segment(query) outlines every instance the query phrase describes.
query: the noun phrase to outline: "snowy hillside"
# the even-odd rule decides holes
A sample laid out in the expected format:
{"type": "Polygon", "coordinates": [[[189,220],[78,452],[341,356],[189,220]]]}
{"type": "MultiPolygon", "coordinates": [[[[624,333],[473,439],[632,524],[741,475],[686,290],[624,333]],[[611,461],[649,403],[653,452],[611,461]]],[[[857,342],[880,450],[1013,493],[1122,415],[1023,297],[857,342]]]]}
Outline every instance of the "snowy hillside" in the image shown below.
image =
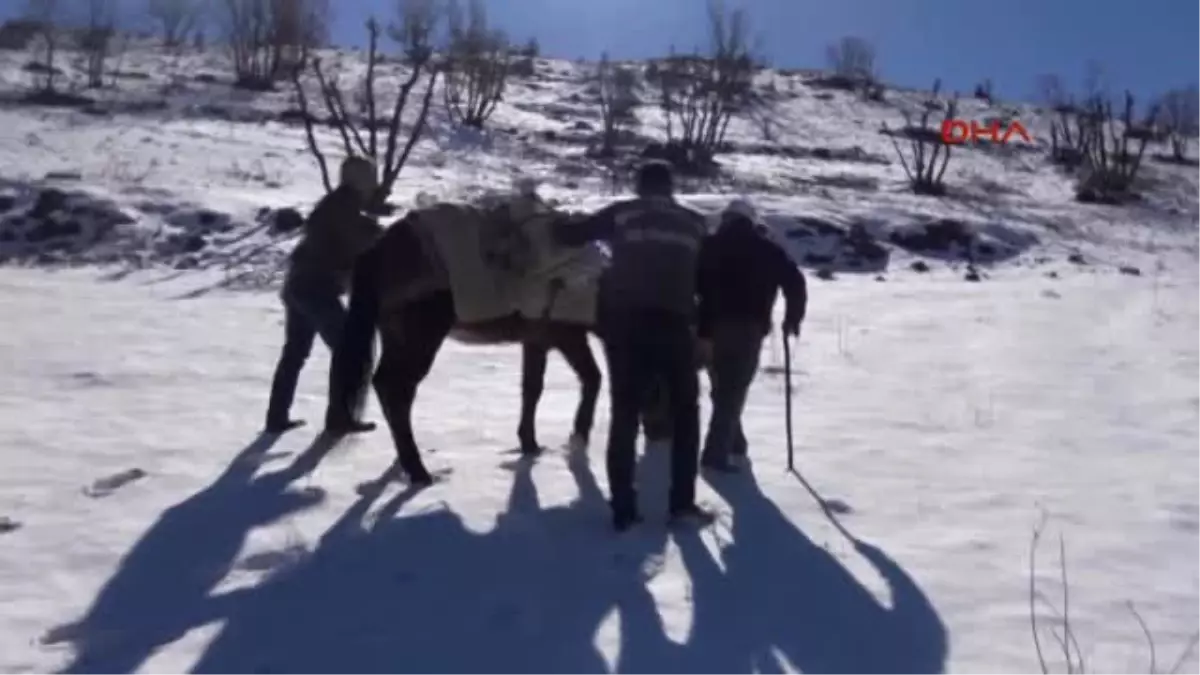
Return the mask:
{"type": "MultiPolygon", "coordinates": [[[[82,108],[52,108],[20,102],[31,81],[25,52],[0,53],[0,528],[0,671],[126,672],[625,671],[649,672],[1023,672],[1039,669],[1030,629],[1030,542],[1043,513],[1049,517],[1035,573],[1042,646],[1054,672],[1067,669],[1052,631],[1062,599],[1058,534],[1065,540],[1071,626],[1090,671],[1147,672],[1151,654],[1129,600],[1153,635],[1158,670],[1198,671],[1189,647],[1200,626],[1200,435],[1197,169],[1146,158],[1140,203],[1117,207],[1075,202],[1072,180],[1032,148],[955,150],[943,198],[912,195],[883,125],[900,126],[899,106],[919,105],[928,93],[888,89],[883,103],[806,85],[810,74],[766,72],[761,85],[776,91],[774,142],[748,121],[733,122],[719,179],[685,181],[685,201],[711,213],[736,195],[752,199],[810,277],[810,316],[794,355],[797,469],[840,512],[828,517],[798,479],[786,473],[780,343],[769,340],[745,416],[754,474],[701,480],[701,498],[722,513],[717,525],[697,533],[668,533],[662,526],[666,453],[648,449],[640,467],[648,525],[624,538],[608,533],[603,451],[608,417],[604,395],[590,449],[563,450],[578,387],[562,361],[552,359],[539,419],[542,441],[556,449],[532,463],[513,455],[520,383],[519,348],[446,345],[419,395],[413,423],[429,464],[449,478],[420,493],[379,478],[394,453],[384,429],[329,449],[311,445],[323,408],[327,353],[314,349],[295,409],[311,424],[272,443],[256,439],[283,330],[275,283],[291,240],[276,240],[267,227],[290,208],[305,214],[323,190],[288,88],[260,94],[234,90],[219,52],[170,56],[140,45],[123,56],[110,86],[82,108]]],[[[405,208],[421,193],[464,200],[533,175],[545,196],[576,208],[595,208],[617,197],[607,168],[585,155],[599,125],[584,64],[538,59],[534,77],[515,79],[483,134],[453,130],[435,105],[430,130],[400,175],[392,201],[405,208]]],[[[1049,121],[1031,105],[962,99],[964,118],[1013,108],[1044,151],[1049,121]]],[[[635,142],[662,138],[661,114],[650,103],[639,108],[635,142]]],[[[351,80],[362,65],[358,53],[327,54],[351,80]]],[[[323,146],[337,158],[335,133],[321,129],[323,146]]]]}

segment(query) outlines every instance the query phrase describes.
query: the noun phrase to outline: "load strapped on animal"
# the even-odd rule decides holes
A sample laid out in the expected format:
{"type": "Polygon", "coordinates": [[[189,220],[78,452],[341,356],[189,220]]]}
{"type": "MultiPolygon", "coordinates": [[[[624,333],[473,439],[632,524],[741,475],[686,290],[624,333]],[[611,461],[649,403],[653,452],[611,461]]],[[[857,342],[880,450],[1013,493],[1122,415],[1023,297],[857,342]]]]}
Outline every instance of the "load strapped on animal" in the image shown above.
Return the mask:
{"type": "MultiPolygon", "coordinates": [[[[552,228],[564,215],[542,200],[531,185],[522,185],[511,194],[487,196],[477,204],[435,203],[423,208],[412,224],[433,263],[432,273],[452,292],[459,327],[487,322],[516,314],[528,320],[544,319],[591,326],[595,324],[599,280],[608,260],[599,246],[565,247],[554,242],[552,228]]],[[[470,341],[470,332],[454,331],[455,339],[470,341]]]]}

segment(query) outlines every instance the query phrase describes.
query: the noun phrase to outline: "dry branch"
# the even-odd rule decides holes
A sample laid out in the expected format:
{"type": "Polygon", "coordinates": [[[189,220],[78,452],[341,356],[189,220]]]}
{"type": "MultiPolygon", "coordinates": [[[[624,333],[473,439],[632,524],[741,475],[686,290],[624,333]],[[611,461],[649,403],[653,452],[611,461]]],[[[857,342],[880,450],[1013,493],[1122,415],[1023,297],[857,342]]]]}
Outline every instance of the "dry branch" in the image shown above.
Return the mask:
{"type": "Polygon", "coordinates": [[[450,40],[446,57],[446,71],[443,85],[444,103],[451,120],[468,127],[481,129],[493,113],[502,99],[511,68],[511,50],[506,36],[500,31],[490,29],[483,3],[479,0],[471,0],[464,18],[456,0],[450,0],[448,16],[450,40]]]}
{"type": "MultiPolygon", "coordinates": [[[[940,196],[945,194],[944,176],[950,160],[952,147],[943,140],[940,121],[937,127],[930,127],[930,120],[934,112],[943,108],[937,97],[940,91],[940,80],[936,80],[932,90],[933,98],[925,102],[918,124],[914,124],[911,113],[904,110],[905,127],[899,131],[893,131],[884,123],[883,132],[889,136],[914,193],[927,195],[940,196]],[[897,139],[897,135],[903,135],[910,140],[911,157],[907,159],[897,139]]],[[[942,120],[952,119],[956,116],[958,101],[956,97],[946,102],[942,120]]]]}
{"type": "Polygon", "coordinates": [[[315,128],[318,121],[311,109],[312,105],[306,91],[301,72],[310,72],[315,80],[326,115],[325,123],[338,133],[345,156],[365,156],[374,162],[379,172],[379,189],[367,208],[376,212],[384,212],[394,183],[415,145],[425,131],[427,117],[438,74],[432,60],[432,51],[416,48],[428,35],[414,36],[411,31],[392,30],[392,37],[408,35],[409,41],[404,45],[408,60],[409,75],[400,85],[387,117],[382,119],[379,92],[379,23],[373,18],[367,22],[368,39],[367,72],[359,86],[361,115],[351,115],[338,76],[327,73],[320,58],[312,58],[293,74],[292,82],[304,124],[307,147],[317,162],[326,192],[333,189],[327,161],[318,141],[315,128]],[[407,138],[401,146],[402,120],[412,91],[423,78],[426,87],[415,122],[407,131],[407,138]]]}
{"type": "MultiPolygon", "coordinates": [[[[1060,567],[1060,582],[1062,586],[1063,602],[1061,611],[1038,592],[1036,579],[1037,551],[1048,517],[1044,512],[1034,527],[1030,547],[1028,595],[1030,623],[1036,656],[1041,672],[1048,675],[1051,671],[1041,644],[1040,629],[1037,612],[1037,601],[1041,600],[1060,625],[1049,630],[1062,650],[1066,672],[1070,674],[1087,672],[1083,654],[1073,628],[1069,600],[1069,582],[1065,559],[1065,542],[1063,536],[1059,537],[1060,567]]],[[[1130,601],[1127,606],[1135,618],[1145,638],[1149,653],[1149,668],[1147,672],[1152,675],[1159,674],[1156,644],[1151,629],[1130,601]]],[[[1168,673],[1176,673],[1191,656],[1200,638],[1200,634],[1194,634],[1168,673]]]]}

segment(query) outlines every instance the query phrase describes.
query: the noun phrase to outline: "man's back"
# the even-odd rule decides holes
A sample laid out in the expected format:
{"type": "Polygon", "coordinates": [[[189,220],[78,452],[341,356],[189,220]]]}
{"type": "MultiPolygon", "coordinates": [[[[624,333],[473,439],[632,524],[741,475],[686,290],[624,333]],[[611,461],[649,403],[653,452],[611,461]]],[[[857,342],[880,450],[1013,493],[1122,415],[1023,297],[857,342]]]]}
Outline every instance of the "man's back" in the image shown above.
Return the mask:
{"type": "Polygon", "coordinates": [[[754,229],[750,223],[727,223],[705,242],[701,256],[699,274],[699,290],[702,300],[702,320],[706,322],[725,319],[739,319],[759,325],[765,333],[770,329],[770,319],[777,292],[782,289],[788,297],[790,312],[802,318],[806,302],[803,276],[779,246],[754,229]]]}
{"type": "Polygon", "coordinates": [[[304,226],[304,238],[298,243],[291,256],[291,275],[308,279],[322,279],[343,288],[348,284],[350,272],[357,256],[367,249],[384,229],[369,218],[360,213],[359,200],[350,187],[342,186],[322,198],[314,208],[304,226]]]}
{"type": "Polygon", "coordinates": [[[606,240],[612,248],[612,264],[604,280],[605,301],[610,308],[620,310],[659,310],[690,317],[694,314],[696,288],[695,283],[700,246],[706,233],[706,222],[700,214],[679,204],[671,197],[637,197],[610,205],[584,222],[570,227],[561,237],[568,243],[596,239],[606,240]]]}

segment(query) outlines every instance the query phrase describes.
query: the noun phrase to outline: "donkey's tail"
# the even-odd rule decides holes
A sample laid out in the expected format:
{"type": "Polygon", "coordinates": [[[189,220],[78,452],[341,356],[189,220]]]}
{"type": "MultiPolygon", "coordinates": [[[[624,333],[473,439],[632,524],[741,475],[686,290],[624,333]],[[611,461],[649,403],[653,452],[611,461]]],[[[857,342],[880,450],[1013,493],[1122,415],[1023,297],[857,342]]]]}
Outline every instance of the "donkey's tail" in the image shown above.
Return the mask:
{"type": "Polygon", "coordinates": [[[330,388],[326,422],[327,428],[335,428],[359,417],[373,368],[374,344],[380,305],[380,291],[378,277],[380,250],[378,243],[355,260],[348,313],[338,344],[333,351],[330,369],[330,388]]]}

